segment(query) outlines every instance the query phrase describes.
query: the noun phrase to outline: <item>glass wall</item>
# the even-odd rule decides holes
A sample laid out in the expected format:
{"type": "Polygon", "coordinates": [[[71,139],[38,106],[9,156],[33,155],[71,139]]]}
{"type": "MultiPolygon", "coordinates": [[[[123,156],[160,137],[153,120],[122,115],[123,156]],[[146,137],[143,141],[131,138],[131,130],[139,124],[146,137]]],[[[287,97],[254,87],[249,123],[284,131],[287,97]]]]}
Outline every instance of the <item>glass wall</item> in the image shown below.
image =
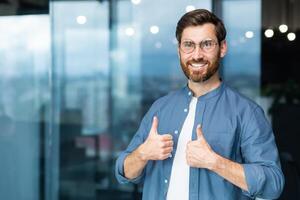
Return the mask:
{"type": "Polygon", "coordinates": [[[260,95],[260,78],[261,68],[260,64],[261,60],[260,56],[261,54],[261,37],[260,33],[261,25],[261,0],[224,0],[222,3],[222,18],[227,28],[227,36],[228,52],[223,61],[223,74],[225,81],[246,95],[254,99],[260,95]]]}
{"type": "Polygon", "coordinates": [[[111,152],[112,138],[108,128],[110,122],[109,111],[109,47],[108,6],[107,2],[100,3],[96,1],[86,1],[68,2],[60,1],[58,2],[52,2],[50,11],[52,27],[52,37],[53,41],[52,45],[53,59],[52,73],[53,87],[53,106],[54,113],[53,136],[50,135],[48,139],[53,141],[52,156],[48,173],[49,182],[52,186],[47,188],[48,196],[55,194],[51,199],[87,199],[95,198],[96,194],[96,186],[102,187],[108,187],[111,178],[108,177],[112,163],[111,152]],[[50,174],[54,174],[56,178],[51,177],[50,174]]]}
{"type": "Polygon", "coordinates": [[[24,199],[36,200],[40,199],[43,185],[42,183],[43,163],[44,142],[43,140],[45,132],[43,120],[45,116],[45,108],[49,107],[49,103],[51,98],[50,88],[48,80],[50,66],[50,21],[48,15],[29,15],[27,16],[20,16],[0,17],[1,42],[0,43],[0,103],[0,156],[1,160],[0,169],[0,199],[15,200],[24,199]]]}
{"type": "MultiPolygon", "coordinates": [[[[184,86],[186,81],[179,64],[175,34],[176,23],[184,13],[195,8],[204,8],[213,10],[219,1],[205,0],[175,0],[171,1],[145,0],[102,1],[91,0],[87,1],[50,1],[50,15],[36,15],[0,17],[1,38],[0,47],[1,92],[0,97],[0,155],[1,159],[0,172],[0,199],[19,200],[83,200],[140,199],[141,186],[121,185],[116,182],[114,174],[114,163],[119,152],[125,149],[138,127],[142,117],[156,99],[170,91],[184,86]]],[[[245,0],[235,1],[225,0],[219,5],[221,9],[216,9],[216,14],[223,18],[228,31],[228,53],[223,61],[222,76],[224,80],[245,94],[257,100],[259,95],[260,75],[260,0],[245,0]]]]}
{"type": "Polygon", "coordinates": [[[180,16],[186,12],[187,7],[203,7],[211,10],[211,1],[179,1],[173,1],[171,5],[157,1],[103,1],[57,1],[51,2],[51,15],[53,46],[53,68],[53,105],[54,113],[53,136],[49,139],[53,141],[51,169],[48,173],[55,176],[47,176],[52,187],[48,187],[48,197],[57,192],[57,196],[61,199],[138,199],[140,195],[140,188],[132,185],[119,185],[116,181],[114,175],[114,163],[118,153],[126,147],[139,125],[141,119],[154,100],[174,89],[184,86],[186,82],[180,68],[177,56],[177,43],[175,37],[175,27],[180,16]],[[56,176],[58,181],[52,178],[56,176]]]}

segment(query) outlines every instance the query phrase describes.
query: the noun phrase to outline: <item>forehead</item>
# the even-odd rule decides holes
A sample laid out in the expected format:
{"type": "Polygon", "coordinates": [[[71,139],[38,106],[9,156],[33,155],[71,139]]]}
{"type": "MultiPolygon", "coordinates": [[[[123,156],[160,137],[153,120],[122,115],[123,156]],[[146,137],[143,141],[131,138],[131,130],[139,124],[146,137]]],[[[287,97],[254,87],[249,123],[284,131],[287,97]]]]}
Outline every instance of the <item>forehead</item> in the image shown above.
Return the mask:
{"type": "Polygon", "coordinates": [[[197,26],[190,26],[184,29],[182,33],[182,37],[181,40],[192,40],[196,42],[199,42],[205,39],[209,38],[217,40],[215,28],[214,24],[208,23],[206,24],[205,24],[197,26]]]}

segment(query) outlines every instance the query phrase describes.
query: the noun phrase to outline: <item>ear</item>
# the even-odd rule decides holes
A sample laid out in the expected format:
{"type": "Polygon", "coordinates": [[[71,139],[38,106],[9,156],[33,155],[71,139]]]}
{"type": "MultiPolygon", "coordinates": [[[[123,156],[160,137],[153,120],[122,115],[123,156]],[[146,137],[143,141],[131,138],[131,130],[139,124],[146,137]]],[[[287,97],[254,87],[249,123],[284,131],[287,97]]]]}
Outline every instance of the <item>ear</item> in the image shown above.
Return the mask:
{"type": "Polygon", "coordinates": [[[178,43],[177,48],[177,52],[179,58],[180,56],[180,48],[178,43]]]}
{"type": "Polygon", "coordinates": [[[227,44],[226,40],[222,40],[224,41],[221,41],[220,46],[220,57],[222,58],[226,55],[227,51],[227,44]]]}

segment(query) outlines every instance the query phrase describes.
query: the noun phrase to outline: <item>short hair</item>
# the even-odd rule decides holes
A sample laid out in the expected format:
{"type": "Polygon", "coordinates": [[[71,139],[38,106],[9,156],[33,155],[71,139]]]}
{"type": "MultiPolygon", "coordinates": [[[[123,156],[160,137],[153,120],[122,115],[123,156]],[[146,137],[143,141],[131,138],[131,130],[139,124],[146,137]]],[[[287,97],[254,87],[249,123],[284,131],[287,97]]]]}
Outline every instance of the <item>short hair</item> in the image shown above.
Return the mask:
{"type": "Polygon", "coordinates": [[[182,33],[185,28],[192,26],[196,26],[203,25],[207,23],[211,23],[211,24],[215,25],[215,29],[217,38],[219,43],[224,40],[225,40],[226,34],[226,30],[224,25],[221,19],[220,19],[215,15],[211,12],[205,9],[197,9],[192,11],[188,12],[182,16],[180,20],[178,21],[176,29],[176,37],[179,43],[181,42],[182,33]]]}

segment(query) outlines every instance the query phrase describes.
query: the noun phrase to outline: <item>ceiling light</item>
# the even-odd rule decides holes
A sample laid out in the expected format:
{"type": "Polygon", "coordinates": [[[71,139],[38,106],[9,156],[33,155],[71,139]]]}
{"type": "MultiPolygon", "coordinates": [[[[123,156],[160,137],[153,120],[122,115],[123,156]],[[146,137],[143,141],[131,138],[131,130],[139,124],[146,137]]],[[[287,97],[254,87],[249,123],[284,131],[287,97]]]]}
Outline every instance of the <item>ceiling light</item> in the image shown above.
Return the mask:
{"type": "Polygon", "coordinates": [[[141,0],[131,0],[132,3],[136,5],[140,4],[141,2],[141,0]]]}
{"type": "Polygon", "coordinates": [[[273,37],[274,33],[275,32],[271,29],[267,29],[267,31],[266,29],[264,33],[265,37],[269,38],[273,37]]]}
{"type": "Polygon", "coordinates": [[[78,24],[82,25],[86,23],[87,19],[85,16],[77,16],[76,20],[78,24]]]}
{"type": "Polygon", "coordinates": [[[125,29],[125,34],[128,36],[133,36],[135,32],[134,28],[130,27],[129,27],[125,29]]]}
{"type": "Polygon", "coordinates": [[[288,40],[290,41],[294,41],[296,38],[296,34],[291,32],[292,33],[288,33],[287,36],[288,40]]]}
{"type": "Polygon", "coordinates": [[[280,32],[283,33],[287,32],[288,30],[288,26],[284,24],[281,24],[279,27],[280,32]]]}
{"type": "Polygon", "coordinates": [[[153,34],[157,34],[159,31],[159,27],[157,26],[151,26],[150,28],[150,32],[153,34]]]}
{"type": "Polygon", "coordinates": [[[248,31],[245,33],[245,37],[248,38],[253,38],[254,36],[254,32],[252,31],[248,31]]]}
{"type": "Polygon", "coordinates": [[[186,12],[188,12],[192,11],[196,9],[195,6],[191,5],[186,6],[186,10],[185,8],[186,12]]]}

